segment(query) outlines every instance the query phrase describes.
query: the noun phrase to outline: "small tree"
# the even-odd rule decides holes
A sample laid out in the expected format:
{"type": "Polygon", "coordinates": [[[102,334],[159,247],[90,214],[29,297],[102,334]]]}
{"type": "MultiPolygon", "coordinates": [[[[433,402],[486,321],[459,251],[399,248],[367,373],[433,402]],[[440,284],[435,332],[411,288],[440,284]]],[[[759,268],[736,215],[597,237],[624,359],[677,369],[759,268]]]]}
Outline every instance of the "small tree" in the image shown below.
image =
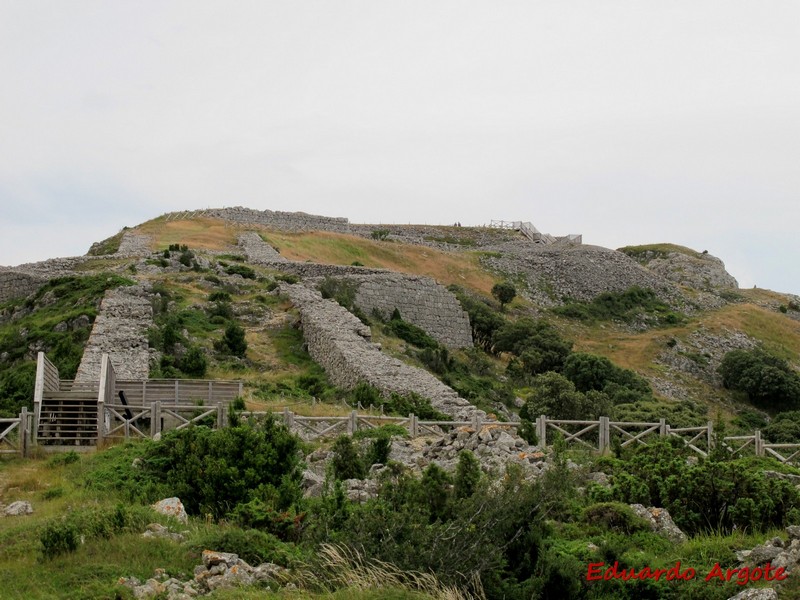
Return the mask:
{"type": "Polygon", "coordinates": [[[505,305],[511,302],[517,296],[516,288],[509,282],[502,282],[494,285],[491,291],[492,295],[501,303],[501,310],[504,310],[505,305]]]}
{"type": "Polygon", "coordinates": [[[475,492],[481,477],[480,463],[471,451],[467,450],[462,450],[459,454],[459,460],[457,465],[454,483],[454,491],[456,498],[466,498],[472,496],[475,492]]]}
{"type": "Polygon", "coordinates": [[[223,339],[224,343],[232,354],[239,357],[244,357],[247,347],[247,343],[245,337],[245,333],[244,329],[235,323],[230,323],[226,328],[223,339]]]}

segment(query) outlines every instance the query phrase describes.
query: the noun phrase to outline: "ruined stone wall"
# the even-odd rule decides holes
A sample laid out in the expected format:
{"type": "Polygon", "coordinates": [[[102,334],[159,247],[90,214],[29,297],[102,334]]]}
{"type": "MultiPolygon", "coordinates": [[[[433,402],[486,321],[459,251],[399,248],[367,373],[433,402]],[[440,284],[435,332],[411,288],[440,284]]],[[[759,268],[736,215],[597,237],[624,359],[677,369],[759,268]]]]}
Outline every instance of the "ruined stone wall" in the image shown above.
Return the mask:
{"type": "Polygon", "coordinates": [[[28,274],[13,270],[0,270],[0,304],[13,299],[25,297],[35,292],[47,280],[28,274]]]}
{"type": "Polygon", "coordinates": [[[453,294],[430,278],[398,274],[349,276],[359,283],[355,300],[356,305],[369,314],[376,309],[385,318],[389,318],[396,307],[403,319],[421,328],[439,342],[451,348],[471,347],[473,343],[469,317],[453,294]]]}
{"type": "Polygon", "coordinates": [[[264,241],[258,233],[254,232],[244,232],[238,236],[238,244],[244,253],[249,263],[264,265],[272,265],[275,263],[287,263],[287,259],[282,256],[270,245],[264,241]]]}
{"type": "Polygon", "coordinates": [[[146,331],[153,325],[153,314],[149,291],[144,285],[121,287],[107,291],[101,305],[75,378],[79,382],[99,382],[102,353],[108,353],[118,379],[147,379],[149,375],[149,360],[150,354],[146,331]]]}
{"type": "Polygon", "coordinates": [[[338,217],[328,217],[308,214],[301,212],[286,212],[266,210],[262,211],[241,207],[233,207],[231,208],[209,209],[202,212],[205,217],[217,218],[243,224],[258,224],[280,230],[293,231],[331,231],[343,233],[349,233],[349,219],[338,217]]]}
{"type": "Polygon", "coordinates": [[[357,284],[358,288],[355,303],[367,313],[378,310],[384,318],[389,318],[395,308],[399,310],[403,319],[421,328],[439,342],[451,348],[467,347],[472,345],[471,330],[468,317],[453,294],[430,278],[395,273],[390,271],[343,266],[289,262],[254,232],[244,232],[239,237],[239,245],[251,263],[266,265],[307,278],[322,278],[326,277],[345,278],[357,284]]]}
{"type": "Polygon", "coordinates": [[[56,258],[34,263],[27,263],[12,267],[0,267],[0,302],[5,302],[15,298],[24,297],[33,293],[42,285],[51,279],[75,274],[77,266],[87,259],[83,257],[68,257],[66,258],[56,258]]]}
{"type": "Polygon", "coordinates": [[[300,312],[304,336],[313,359],[323,367],[334,384],[345,389],[351,389],[361,382],[369,383],[387,395],[393,392],[404,394],[412,392],[429,399],[435,408],[457,419],[469,420],[477,413],[483,418],[485,413],[474,407],[428,372],[408,365],[382,353],[378,347],[370,342],[370,330],[355,317],[332,300],[323,299],[319,293],[301,285],[281,284],[279,290],[287,295],[300,312]]]}
{"type": "Polygon", "coordinates": [[[114,255],[115,258],[121,258],[149,256],[152,252],[151,247],[153,240],[152,236],[135,233],[127,230],[122,236],[118,250],[114,255]]]}

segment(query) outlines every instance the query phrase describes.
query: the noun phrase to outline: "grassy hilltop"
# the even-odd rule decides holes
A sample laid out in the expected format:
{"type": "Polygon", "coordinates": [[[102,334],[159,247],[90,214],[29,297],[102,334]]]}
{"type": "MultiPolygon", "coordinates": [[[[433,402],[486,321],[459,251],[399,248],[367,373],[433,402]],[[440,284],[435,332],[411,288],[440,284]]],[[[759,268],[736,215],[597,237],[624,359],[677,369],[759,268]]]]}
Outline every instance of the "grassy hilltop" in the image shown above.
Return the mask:
{"type": "MultiPolygon", "coordinates": [[[[231,427],[217,431],[198,426],[151,441],[109,446],[94,453],[0,459],[0,507],[22,499],[33,503],[33,515],[0,518],[0,598],[133,598],[120,577],[152,578],[157,569],[184,582],[192,579],[204,549],[236,553],[253,566],[268,561],[289,570],[269,582],[211,592],[209,598],[729,598],[743,588],[735,582],[586,581],[588,563],[667,569],[679,561],[705,575],[715,565],[739,567],[736,551],[750,549],[800,524],[800,492],[783,476],[764,477],[764,470],[800,477],[800,471],[773,459],[715,451],[700,459],[675,439],[623,448],[601,457],[558,439],[544,453],[542,474],[535,480],[518,470],[486,473],[470,450],[457,453],[457,469],[447,472],[434,463],[413,468],[393,460],[374,478],[377,496],[364,502],[348,501],[348,479],[368,479],[372,464],[386,464],[392,444],[406,443],[407,434],[391,425],[354,439],[302,442],[275,423],[237,423],[234,410],[231,427]],[[667,508],[687,540],[658,536],[628,505],[667,508]],[[187,526],[151,512],[149,503],[177,494],[191,516],[187,526]],[[304,470],[322,464],[323,493],[308,496],[304,470]],[[150,523],[163,524],[182,539],[141,537],[150,523]]],[[[366,384],[349,391],[338,388],[306,351],[297,311],[275,288],[299,279],[275,267],[250,263],[237,245],[239,232],[256,231],[287,260],[382,269],[432,278],[452,291],[470,317],[475,346],[448,350],[404,318],[366,314],[353,304],[352,289],[332,277],[317,282],[322,291],[365,321],[383,352],[434,374],[471,403],[502,420],[549,417],[652,422],[662,418],[677,428],[713,423],[717,435],[749,435],[758,427],[767,441],[800,444],[800,307],[796,298],[772,291],[714,287],[702,269],[725,270],[700,252],[666,243],[611,250],[563,248],[571,266],[562,270],[557,246],[539,250],[523,240],[460,227],[426,228],[424,236],[413,230],[295,233],[201,217],[183,219],[157,218],[98,243],[77,271],[0,305],[0,415],[13,416],[32,399],[35,352],[43,350],[67,379],[74,375],[105,290],[144,281],[153,291],[154,322],[148,336],[153,353],[150,377],[241,379],[246,383],[236,410],[281,411],[317,416],[347,415],[359,402],[374,412],[403,415],[434,410],[425,397],[383,397],[366,384]],[[609,289],[589,296],[580,262],[600,256],[631,281],[658,284],[609,289]],[[146,236],[150,256],[114,256],[125,235],[146,236]],[[700,265],[700,277],[665,279],[670,264],[700,265]],[[499,284],[510,284],[513,299],[501,295],[499,284]]],[[[792,575],[782,587],[786,598],[800,592],[792,575]]],[[[532,426],[519,433],[536,444],[532,426]]],[[[593,262],[594,277],[607,267],[593,262]]]]}

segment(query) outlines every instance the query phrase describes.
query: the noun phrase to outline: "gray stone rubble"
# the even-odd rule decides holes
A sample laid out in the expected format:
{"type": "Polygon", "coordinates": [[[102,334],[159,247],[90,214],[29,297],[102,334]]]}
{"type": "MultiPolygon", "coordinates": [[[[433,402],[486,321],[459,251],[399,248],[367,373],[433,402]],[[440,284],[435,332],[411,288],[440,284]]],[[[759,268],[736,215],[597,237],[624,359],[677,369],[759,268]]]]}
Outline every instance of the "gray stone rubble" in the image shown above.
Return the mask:
{"type": "Polygon", "coordinates": [[[162,569],[158,569],[153,577],[143,582],[134,577],[120,579],[118,583],[131,589],[135,598],[145,600],[160,598],[168,600],[186,600],[208,594],[218,589],[243,587],[259,583],[280,585],[285,579],[286,569],[272,563],[266,563],[253,567],[241,559],[236,554],[205,550],[201,553],[203,563],[195,568],[193,580],[183,581],[171,577],[162,569]]]}

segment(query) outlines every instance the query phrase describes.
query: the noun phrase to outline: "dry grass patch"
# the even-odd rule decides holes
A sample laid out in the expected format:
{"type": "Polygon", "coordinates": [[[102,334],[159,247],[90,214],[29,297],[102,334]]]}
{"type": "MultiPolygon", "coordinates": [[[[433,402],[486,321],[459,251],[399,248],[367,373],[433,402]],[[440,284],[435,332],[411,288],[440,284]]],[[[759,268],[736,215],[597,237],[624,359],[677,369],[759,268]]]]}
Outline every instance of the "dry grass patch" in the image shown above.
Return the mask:
{"type": "Polygon", "coordinates": [[[762,307],[751,304],[734,304],[725,307],[708,315],[702,319],[702,325],[711,330],[740,330],[763,343],[768,350],[788,360],[797,360],[800,355],[800,322],[791,319],[781,314],[762,307]]]}
{"type": "Polygon", "coordinates": [[[185,244],[191,249],[222,250],[228,250],[237,245],[237,238],[238,228],[223,220],[206,218],[195,218],[188,220],[177,220],[167,221],[162,217],[145,223],[136,228],[134,232],[153,236],[152,250],[167,248],[170,244],[185,244]]]}
{"type": "Polygon", "coordinates": [[[263,234],[268,243],[276,247],[285,258],[298,261],[310,261],[327,264],[350,265],[354,262],[361,262],[365,267],[380,268],[411,274],[430,276],[445,285],[456,284],[487,294],[498,279],[481,267],[475,253],[449,253],[426,247],[387,241],[380,242],[358,237],[326,232],[302,233],[269,232],[263,234]]]}

